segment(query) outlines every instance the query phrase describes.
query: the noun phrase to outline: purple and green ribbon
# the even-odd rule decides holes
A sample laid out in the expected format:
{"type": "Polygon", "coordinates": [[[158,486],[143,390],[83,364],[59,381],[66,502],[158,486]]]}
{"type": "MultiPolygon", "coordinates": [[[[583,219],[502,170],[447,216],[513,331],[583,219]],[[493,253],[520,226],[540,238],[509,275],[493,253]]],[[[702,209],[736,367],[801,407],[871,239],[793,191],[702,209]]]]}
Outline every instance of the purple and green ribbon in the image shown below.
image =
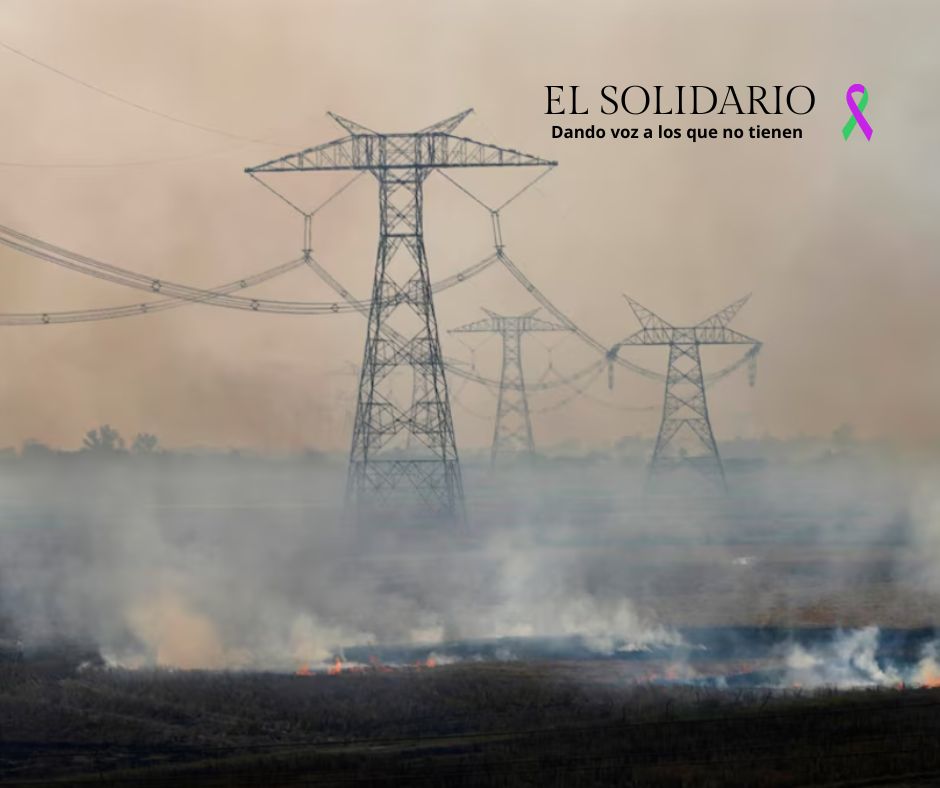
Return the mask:
{"type": "Polygon", "coordinates": [[[869,94],[864,85],[857,83],[849,87],[846,94],[846,102],[852,114],[843,127],[842,132],[844,140],[847,140],[857,125],[869,141],[873,133],[873,129],[863,114],[868,102],[869,94]],[[861,99],[856,103],[854,95],[861,92],[861,99]]]}

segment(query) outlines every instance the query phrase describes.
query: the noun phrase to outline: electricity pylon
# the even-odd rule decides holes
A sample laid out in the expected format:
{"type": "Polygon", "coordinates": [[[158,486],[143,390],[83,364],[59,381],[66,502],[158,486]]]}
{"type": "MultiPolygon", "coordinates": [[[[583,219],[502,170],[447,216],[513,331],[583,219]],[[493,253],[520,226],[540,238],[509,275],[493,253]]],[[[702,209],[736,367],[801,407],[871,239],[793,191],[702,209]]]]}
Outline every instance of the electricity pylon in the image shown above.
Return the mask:
{"type": "Polygon", "coordinates": [[[623,346],[670,346],[662,419],[649,467],[650,479],[663,471],[686,465],[694,467],[718,481],[722,489],[726,489],[724,469],[709,417],[700,351],[701,345],[751,345],[753,350],[752,363],[761,345],[757,340],[727,327],[749,298],[749,294],[693,326],[675,327],[629,297],[624,296],[643,328],[611,348],[607,357],[612,360],[623,346]]]}
{"type": "Polygon", "coordinates": [[[347,511],[360,521],[381,515],[384,520],[404,516],[462,522],[465,518],[462,482],[431,288],[423,230],[423,182],[437,168],[553,166],[557,163],[451,134],[472,110],[468,110],[413,133],[381,133],[330,113],[331,117],[348,133],[345,137],[246,169],[249,174],[346,170],[370,172],[379,185],[379,238],[368,325],[357,400],[346,490],[347,511]],[[421,379],[414,389],[418,393],[408,405],[398,405],[393,397],[391,374],[404,366],[421,379]],[[408,435],[413,437],[411,448],[406,447],[408,435]]]}
{"type": "MultiPolygon", "coordinates": [[[[428,398],[429,394],[428,386],[430,381],[418,368],[412,371],[411,401],[412,403],[421,401],[428,398]]],[[[463,362],[452,357],[442,356],[443,361],[448,367],[462,366],[463,362]]],[[[406,437],[405,442],[406,449],[411,449],[416,443],[415,432],[409,432],[406,437]]]]}
{"type": "Polygon", "coordinates": [[[534,317],[537,310],[518,316],[505,316],[483,309],[489,319],[472,322],[449,331],[449,333],[496,333],[500,335],[502,359],[496,418],[491,449],[491,464],[495,465],[501,457],[511,456],[529,459],[534,455],[534,443],[522,362],[522,337],[526,332],[569,331],[568,327],[534,317]]]}

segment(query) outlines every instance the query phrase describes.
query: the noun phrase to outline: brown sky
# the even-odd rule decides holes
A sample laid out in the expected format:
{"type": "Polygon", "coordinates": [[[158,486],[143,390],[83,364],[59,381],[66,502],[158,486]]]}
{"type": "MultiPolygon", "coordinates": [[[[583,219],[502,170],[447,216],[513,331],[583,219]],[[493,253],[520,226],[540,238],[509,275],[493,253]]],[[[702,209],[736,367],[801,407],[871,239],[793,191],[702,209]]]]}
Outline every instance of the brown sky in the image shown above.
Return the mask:
{"type": "MultiPolygon", "coordinates": [[[[121,1],[8,0],[0,6],[0,40],[81,79],[163,112],[276,144],[254,144],[198,131],[109,100],[1,49],[0,222],[78,251],[157,276],[210,286],[296,256],[300,246],[297,216],[241,173],[245,166],[340,136],[328,108],[382,130],[413,130],[471,105],[477,110],[462,129],[467,135],[560,160],[559,168],[507,211],[503,226],[509,252],[547,294],[588,330],[610,344],[637,326],[619,294],[626,291],[673,322],[696,321],[750,290],[755,296],[735,325],[766,342],[756,390],[740,374],[714,388],[711,401],[718,435],[825,433],[848,421],[862,434],[915,442],[940,438],[938,331],[940,160],[936,151],[939,6],[933,2],[794,2],[758,9],[754,3],[289,2],[285,0],[121,1]],[[589,101],[603,84],[809,84],[818,98],[800,142],[552,141],[543,85],[578,83],[589,101]],[[858,80],[869,86],[873,140],[842,139],[845,88],[858,80]]],[[[328,373],[360,355],[365,323],[358,317],[282,317],[192,306],[159,315],[95,324],[0,329],[0,447],[32,437],[74,447],[86,428],[106,420],[127,434],[153,430],[169,445],[213,444],[273,449],[346,445],[352,378],[328,373]]],[[[134,302],[141,294],[81,277],[3,249],[0,311],[37,311],[134,302]]],[[[376,227],[374,184],[363,180],[317,220],[315,246],[324,263],[363,294],[369,290],[376,227]]],[[[487,216],[438,177],[427,186],[427,232],[434,280],[488,253],[487,216]]],[[[658,414],[617,411],[584,399],[536,418],[537,438],[544,443],[574,438],[593,444],[655,428],[658,414]]],[[[534,306],[508,276],[496,269],[438,299],[441,331],[479,317],[478,306],[521,312],[534,306]]],[[[607,402],[658,406],[659,387],[620,372],[612,396],[599,379],[590,391],[607,402]]],[[[259,291],[272,297],[328,299],[330,292],[304,271],[259,291]]],[[[455,407],[459,443],[485,446],[492,426],[455,407]]],[[[509,194],[525,175],[494,173],[465,179],[491,197],[509,194]]],[[[553,354],[559,368],[574,369],[592,356],[569,338],[553,354]]],[[[311,174],[289,184],[311,201],[336,185],[311,174]]],[[[487,414],[493,397],[470,386],[460,391],[460,401],[487,414]]],[[[476,354],[481,372],[497,374],[494,341],[476,354]]],[[[533,340],[529,375],[541,375],[548,352],[533,340]]],[[[649,348],[634,358],[662,368],[666,352],[649,348]]],[[[467,349],[445,335],[445,353],[468,359],[467,349]]],[[[663,120],[648,115],[632,122],[643,127],[663,120]]],[[[718,366],[728,359],[718,351],[706,360],[718,366]]],[[[585,122],[606,122],[596,110],[585,122]]]]}

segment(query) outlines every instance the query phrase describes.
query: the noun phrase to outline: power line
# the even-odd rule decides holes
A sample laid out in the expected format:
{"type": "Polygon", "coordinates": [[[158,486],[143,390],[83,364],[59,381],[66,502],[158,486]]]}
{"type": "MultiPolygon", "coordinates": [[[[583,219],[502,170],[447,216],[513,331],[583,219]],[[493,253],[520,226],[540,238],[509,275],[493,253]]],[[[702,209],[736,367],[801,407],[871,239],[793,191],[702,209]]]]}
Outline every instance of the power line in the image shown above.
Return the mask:
{"type": "MultiPolygon", "coordinates": [[[[598,367],[595,373],[580,385],[566,379],[562,379],[563,383],[572,391],[560,401],[533,409],[532,413],[542,413],[551,411],[559,408],[576,398],[582,397],[598,405],[611,410],[625,412],[640,412],[656,410],[655,406],[635,406],[618,404],[606,401],[590,393],[587,388],[599,378],[603,371],[603,367],[598,367]]],[[[557,376],[558,372],[551,368],[547,371],[557,376]]]]}
{"type": "Polygon", "coordinates": [[[239,134],[215,127],[190,121],[129,99],[71,74],[39,59],[1,40],[0,47],[36,65],[85,88],[117,102],[174,123],[202,131],[241,141],[275,147],[280,147],[280,143],[239,134]]]}
{"type": "MultiPolygon", "coordinates": [[[[120,306],[78,310],[25,313],[0,313],[0,325],[40,325],[94,321],[127,317],[161,311],[188,303],[198,303],[263,312],[299,314],[330,314],[368,310],[368,302],[358,302],[340,288],[345,303],[327,302],[276,301],[269,299],[247,299],[228,295],[235,291],[257,285],[305,265],[326,272],[313,256],[310,247],[310,224],[313,217],[348,189],[361,173],[337,189],[315,208],[305,214],[305,248],[303,257],[211,290],[206,290],[178,284],[151,277],[64,249],[0,224],[0,243],[30,256],[60,265],[74,271],[118,284],[170,296],[159,300],[120,306]]],[[[466,281],[492,265],[497,258],[493,254],[430,286],[433,292],[444,290],[466,281]]]]}
{"type": "MultiPolygon", "coordinates": [[[[507,255],[502,242],[500,219],[500,210],[538,182],[546,173],[541,174],[511,198],[498,208],[494,209],[453,178],[442,172],[445,178],[459,190],[490,213],[493,221],[494,242],[498,259],[507,270],[532,297],[554,317],[587,344],[604,355],[608,366],[616,363],[646,378],[664,382],[666,376],[620,357],[571,320],[567,315],[548,299],[507,255]]],[[[706,377],[706,384],[711,385],[726,377],[746,363],[751,363],[759,349],[759,342],[757,347],[749,350],[739,359],[728,366],[706,377]]]]}
{"type": "Polygon", "coordinates": [[[253,299],[229,295],[149,276],[74,253],[6,227],[0,226],[0,244],[29,255],[80,273],[135,289],[171,296],[182,300],[244,310],[300,314],[324,314],[355,311],[356,307],[335,302],[308,302],[265,299],[253,299]]]}
{"type": "MultiPolygon", "coordinates": [[[[0,313],[0,325],[21,325],[54,324],[97,321],[141,315],[164,311],[191,303],[200,303],[192,299],[173,297],[119,306],[80,310],[52,311],[33,313],[0,313]]],[[[240,279],[207,291],[206,302],[238,290],[249,288],[283,275],[291,271],[304,266],[304,258],[298,258],[265,270],[251,276],[240,279]]],[[[269,311],[261,308],[260,301],[258,311],[269,311]]]]}
{"type": "Polygon", "coordinates": [[[243,150],[249,147],[251,143],[246,144],[220,150],[192,154],[145,159],[118,161],[57,162],[0,160],[0,167],[23,169],[41,169],[56,170],[67,169],[84,170],[111,169],[129,167],[142,167],[191,161],[225,155],[243,150]]]}
{"type": "MultiPolygon", "coordinates": [[[[169,295],[169,298],[126,305],[83,310],[49,311],[25,313],[0,313],[0,325],[32,325],[80,322],[127,317],[168,309],[188,302],[259,312],[285,314],[334,314],[368,311],[370,301],[355,301],[345,290],[343,302],[317,302],[248,298],[229,294],[280,276],[305,265],[316,270],[323,270],[319,262],[310,254],[215,289],[203,289],[155,278],[71,252],[15,230],[0,225],[0,244],[33,257],[62,266],[78,273],[136,289],[169,295]]],[[[432,292],[440,292],[467,281],[493,265],[497,258],[491,255],[431,285],[432,292]]]]}

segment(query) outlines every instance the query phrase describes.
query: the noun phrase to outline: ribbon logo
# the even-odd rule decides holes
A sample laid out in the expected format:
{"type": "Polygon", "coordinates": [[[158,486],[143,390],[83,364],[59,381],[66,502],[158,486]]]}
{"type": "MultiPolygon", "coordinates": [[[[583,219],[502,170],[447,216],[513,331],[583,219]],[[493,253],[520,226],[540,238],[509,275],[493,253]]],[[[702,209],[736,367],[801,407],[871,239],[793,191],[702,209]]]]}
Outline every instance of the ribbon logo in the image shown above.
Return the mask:
{"type": "Polygon", "coordinates": [[[842,129],[843,138],[846,142],[857,125],[860,129],[869,141],[873,133],[873,129],[863,114],[868,102],[869,94],[865,86],[859,83],[855,83],[848,88],[846,95],[846,102],[852,114],[842,129]],[[856,102],[853,94],[862,93],[860,101],[856,102]]]}

